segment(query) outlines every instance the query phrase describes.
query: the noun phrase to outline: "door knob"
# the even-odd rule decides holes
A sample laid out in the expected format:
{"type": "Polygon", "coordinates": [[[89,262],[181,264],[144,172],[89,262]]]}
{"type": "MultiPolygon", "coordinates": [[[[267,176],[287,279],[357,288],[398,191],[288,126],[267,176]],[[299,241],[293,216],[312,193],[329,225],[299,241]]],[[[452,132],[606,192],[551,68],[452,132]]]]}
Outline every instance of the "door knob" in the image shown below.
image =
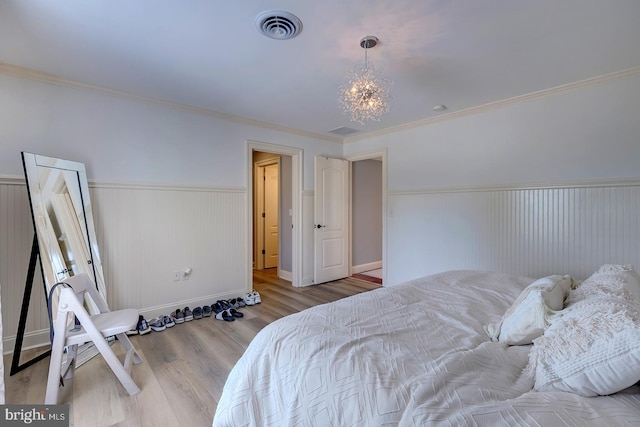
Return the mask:
{"type": "Polygon", "coordinates": [[[319,229],[322,228],[326,227],[326,225],[322,225],[319,224],[315,225],[315,228],[319,229]]]}

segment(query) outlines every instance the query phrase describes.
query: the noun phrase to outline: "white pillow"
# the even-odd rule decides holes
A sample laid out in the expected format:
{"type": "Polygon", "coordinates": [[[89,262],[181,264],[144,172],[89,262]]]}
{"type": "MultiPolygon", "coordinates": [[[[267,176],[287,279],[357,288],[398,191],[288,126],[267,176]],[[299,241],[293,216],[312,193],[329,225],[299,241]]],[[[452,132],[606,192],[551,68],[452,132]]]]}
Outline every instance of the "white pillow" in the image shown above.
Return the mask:
{"type": "Polygon", "coordinates": [[[518,345],[531,344],[533,340],[543,334],[549,323],[549,318],[555,311],[562,310],[564,301],[575,282],[570,275],[553,275],[536,280],[524,289],[517,299],[505,313],[499,323],[486,325],[484,329],[488,336],[494,341],[499,341],[511,345],[518,345]]]}
{"type": "Polygon", "coordinates": [[[567,308],[557,315],[543,335],[536,339],[529,355],[529,364],[524,372],[535,380],[534,390],[542,391],[565,391],[585,396],[608,395],[627,388],[640,380],[640,300],[634,295],[640,295],[640,283],[632,266],[605,265],[571,292],[567,308]]]}

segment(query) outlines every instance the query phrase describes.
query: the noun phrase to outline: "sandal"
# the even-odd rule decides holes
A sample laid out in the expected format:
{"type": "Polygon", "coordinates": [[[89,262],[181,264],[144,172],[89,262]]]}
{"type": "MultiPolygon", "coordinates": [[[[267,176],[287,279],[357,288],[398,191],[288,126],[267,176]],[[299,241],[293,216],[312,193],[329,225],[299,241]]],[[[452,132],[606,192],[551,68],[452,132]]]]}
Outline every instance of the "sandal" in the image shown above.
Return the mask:
{"type": "Polygon", "coordinates": [[[230,321],[234,321],[235,319],[235,317],[234,316],[230,314],[228,310],[224,310],[216,314],[215,318],[219,320],[230,321]]]}
{"type": "Polygon", "coordinates": [[[244,314],[237,310],[233,308],[228,310],[231,315],[237,318],[240,318],[244,316],[244,314]]]}

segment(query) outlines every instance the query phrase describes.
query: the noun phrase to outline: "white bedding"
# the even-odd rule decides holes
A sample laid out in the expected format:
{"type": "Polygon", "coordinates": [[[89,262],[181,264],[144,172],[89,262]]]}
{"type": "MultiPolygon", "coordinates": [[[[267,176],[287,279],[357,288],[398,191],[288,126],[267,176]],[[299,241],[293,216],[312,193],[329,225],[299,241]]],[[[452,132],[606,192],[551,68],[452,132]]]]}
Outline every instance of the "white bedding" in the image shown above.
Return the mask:
{"type": "Polygon", "coordinates": [[[567,393],[532,391],[533,380],[523,375],[531,346],[512,346],[490,341],[482,326],[498,320],[523,289],[535,279],[478,271],[451,271],[388,288],[383,288],[312,308],[280,319],[267,326],[256,336],[229,375],[213,421],[214,426],[270,425],[277,426],[333,426],[432,425],[463,426],[467,425],[586,426],[640,425],[640,387],[635,386],[611,396],[586,398],[567,393]]]}

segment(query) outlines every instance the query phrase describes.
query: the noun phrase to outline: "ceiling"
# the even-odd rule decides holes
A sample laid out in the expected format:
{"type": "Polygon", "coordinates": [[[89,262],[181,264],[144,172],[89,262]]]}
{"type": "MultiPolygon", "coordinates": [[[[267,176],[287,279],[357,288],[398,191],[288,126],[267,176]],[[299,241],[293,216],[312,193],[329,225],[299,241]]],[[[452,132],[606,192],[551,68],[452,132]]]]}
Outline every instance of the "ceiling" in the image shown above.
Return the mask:
{"type": "Polygon", "coordinates": [[[360,136],[446,114],[640,66],[640,1],[636,0],[393,0],[332,0],[314,1],[292,0],[122,0],[0,0],[0,61],[6,65],[25,68],[65,80],[203,109],[239,120],[250,120],[327,137],[337,137],[328,131],[345,126],[358,131],[360,136]],[[370,61],[393,81],[391,109],[380,121],[359,125],[342,112],[338,103],[338,91],[348,72],[364,62],[364,51],[359,44],[361,37],[374,34],[381,42],[367,53],[370,61]],[[302,19],[302,32],[291,40],[275,40],[262,35],[256,27],[255,18],[266,10],[287,10],[302,19]],[[432,111],[438,103],[448,106],[444,112],[432,111]]]}

